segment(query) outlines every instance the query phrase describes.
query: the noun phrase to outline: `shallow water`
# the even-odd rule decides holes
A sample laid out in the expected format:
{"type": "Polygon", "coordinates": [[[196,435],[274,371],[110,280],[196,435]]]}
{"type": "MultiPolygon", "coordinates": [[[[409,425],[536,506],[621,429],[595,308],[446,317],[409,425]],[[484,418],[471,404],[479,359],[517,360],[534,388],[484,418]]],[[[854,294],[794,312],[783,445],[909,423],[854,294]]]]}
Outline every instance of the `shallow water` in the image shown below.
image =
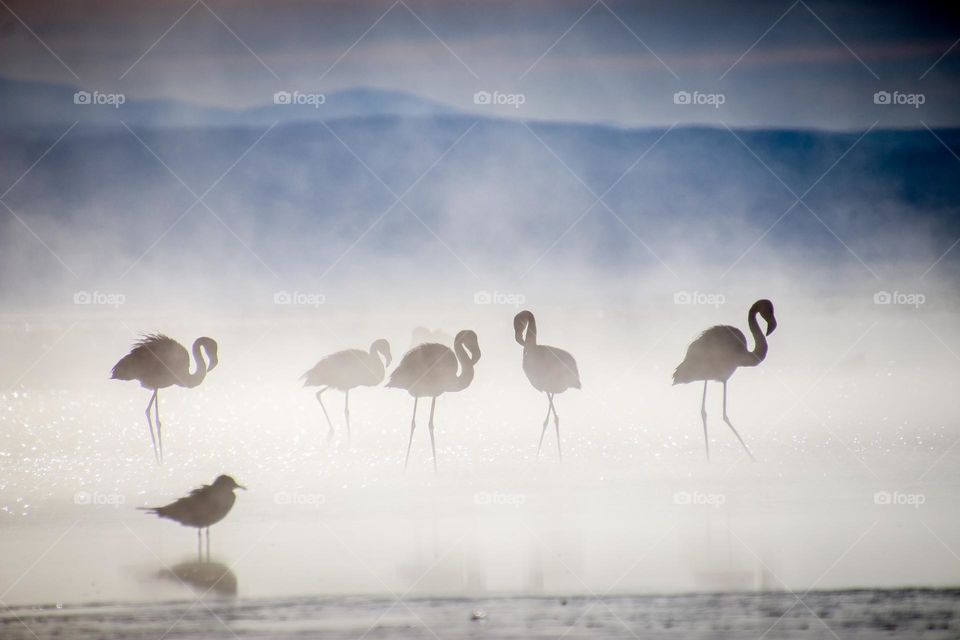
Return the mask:
{"type": "MultiPolygon", "coordinates": [[[[837,620],[850,618],[841,638],[926,632],[954,637],[955,591],[915,592],[904,588],[952,589],[960,584],[959,435],[953,395],[959,362],[922,326],[906,346],[896,340],[918,324],[913,317],[889,317],[875,326],[854,317],[831,333],[812,315],[783,323],[765,366],[739,372],[731,386],[731,416],[760,461],[751,463],[720,419],[718,388],[708,397],[713,461],[704,460],[697,386],[669,386],[669,373],[690,334],[713,319],[712,312],[678,327],[656,326],[638,354],[611,346],[635,321],[613,319],[594,337],[559,330],[550,337],[579,355],[585,389],[558,397],[564,457],[560,464],[552,429],[539,459],[535,452],[545,406],[519,372],[519,346],[495,324],[477,328],[485,340],[478,376],[467,392],[441,397],[437,415],[438,474],[433,474],[423,406],[407,473],[402,469],[412,402],[406,393],[366,388],[351,394],[353,433],[349,444],[342,427],[342,396],[332,393],[328,407],[338,431],[331,442],[312,391],[299,386],[295,377],[334,345],[363,344],[364,337],[314,339],[304,347],[304,327],[266,333],[245,325],[208,331],[221,339],[221,364],[197,390],[172,389],[161,394],[166,464],[154,464],[142,411],[150,394],[134,385],[108,381],[109,365],[127,346],[129,336],[100,326],[81,330],[78,340],[56,342],[58,331],[6,335],[9,349],[56,354],[18,363],[0,409],[0,602],[31,619],[39,637],[159,637],[198,595],[215,586],[217,567],[198,567],[195,531],[134,509],[164,504],[226,471],[247,487],[226,519],[212,528],[211,560],[230,571],[204,599],[241,636],[325,635],[359,637],[384,614],[368,637],[431,635],[415,614],[390,604],[400,596],[442,637],[559,637],[597,596],[646,637],[761,636],[794,601],[789,592],[807,592],[837,620]],[[489,613],[485,622],[469,620],[477,607],[489,613]],[[865,588],[841,597],[820,591],[865,588]],[[689,596],[706,592],[744,595],[689,596]]],[[[578,621],[568,637],[634,637],[600,604],[578,621]]],[[[803,607],[796,607],[765,637],[834,637],[803,607]]],[[[209,637],[226,631],[204,607],[193,607],[171,631],[173,637],[209,637]]],[[[950,345],[958,339],[944,315],[924,320],[950,345]]],[[[2,638],[25,631],[7,612],[2,638]]]]}
{"type": "Polygon", "coordinates": [[[867,591],[751,594],[731,593],[681,595],[553,598],[399,599],[360,598],[230,599],[216,596],[147,605],[110,604],[48,608],[16,608],[0,616],[0,633],[11,640],[65,636],[78,640],[124,638],[356,638],[649,638],[653,639],[762,637],[774,639],[839,637],[853,639],[900,637],[921,638],[955,638],[960,631],[960,593],[956,590],[867,591]]]}

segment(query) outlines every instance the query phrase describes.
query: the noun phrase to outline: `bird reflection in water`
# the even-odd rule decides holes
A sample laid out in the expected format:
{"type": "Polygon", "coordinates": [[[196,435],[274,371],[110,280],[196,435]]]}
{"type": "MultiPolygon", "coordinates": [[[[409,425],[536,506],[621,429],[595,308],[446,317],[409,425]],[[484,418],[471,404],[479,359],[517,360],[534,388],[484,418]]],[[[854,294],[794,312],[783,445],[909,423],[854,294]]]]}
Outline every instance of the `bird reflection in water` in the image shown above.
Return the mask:
{"type": "Polygon", "coordinates": [[[157,574],[160,579],[175,580],[186,586],[188,586],[204,595],[211,592],[222,596],[236,596],[238,588],[238,580],[236,574],[225,564],[218,562],[188,561],[163,569],[157,574]]]}

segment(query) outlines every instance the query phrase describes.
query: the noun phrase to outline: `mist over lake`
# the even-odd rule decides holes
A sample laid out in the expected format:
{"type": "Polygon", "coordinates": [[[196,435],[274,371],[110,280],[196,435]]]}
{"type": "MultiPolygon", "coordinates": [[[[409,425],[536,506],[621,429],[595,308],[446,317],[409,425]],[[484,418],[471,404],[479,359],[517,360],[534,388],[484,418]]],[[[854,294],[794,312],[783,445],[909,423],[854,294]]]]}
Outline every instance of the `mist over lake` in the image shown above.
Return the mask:
{"type": "Polygon", "coordinates": [[[152,5],[99,0],[85,10],[14,2],[0,8],[0,540],[0,636],[13,638],[542,637],[954,637],[960,627],[957,382],[960,378],[960,175],[955,14],[937,5],[787,4],[484,3],[397,2],[152,5]]]}

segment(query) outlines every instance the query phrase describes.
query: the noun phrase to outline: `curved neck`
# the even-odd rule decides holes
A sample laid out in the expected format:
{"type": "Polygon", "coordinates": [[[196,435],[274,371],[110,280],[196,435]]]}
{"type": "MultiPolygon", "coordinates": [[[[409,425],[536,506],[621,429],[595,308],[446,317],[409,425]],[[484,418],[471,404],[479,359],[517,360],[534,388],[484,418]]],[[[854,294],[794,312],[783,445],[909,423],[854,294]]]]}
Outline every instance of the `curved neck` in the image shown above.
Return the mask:
{"type": "Polygon", "coordinates": [[[457,342],[454,347],[455,353],[460,366],[460,374],[456,376],[455,381],[451,387],[451,391],[460,391],[468,387],[474,377],[474,362],[464,346],[462,342],[457,342]]]}
{"type": "Polygon", "coordinates": [[[375,372],[384,370],[384,365],[383,356],[380,351],[371,346],[368,354],[368,358],[372,366],[370,368],[375,372]]]}
{"type": "Polygon", "coordinates": [[[526,312],[517,317],[515,324],[515,340],[525,348],[536,346],[537,342],[537,330],[535,318],[532,313],[526,312]]]}
{"type": "Polygon", "coordinates": [[[748,353],[744,366],[756,366],[765,359],[768,349],[768,345],[765,334],[760,328],[757,318],[758,314],[758,310],[752,307],[748,314],[748,325],[754,340],[755,345],[753,351],[748,353]]]}
{"type": "Polygon", "coordinates": [[[208,366],[201,349],[201,340],[198,340],[193,343],[192,351],[195,364],[195,371],[188,374],[182,385],[188,388],[192,388],[198,386],[204,379],[208,369],[208,366]]]}

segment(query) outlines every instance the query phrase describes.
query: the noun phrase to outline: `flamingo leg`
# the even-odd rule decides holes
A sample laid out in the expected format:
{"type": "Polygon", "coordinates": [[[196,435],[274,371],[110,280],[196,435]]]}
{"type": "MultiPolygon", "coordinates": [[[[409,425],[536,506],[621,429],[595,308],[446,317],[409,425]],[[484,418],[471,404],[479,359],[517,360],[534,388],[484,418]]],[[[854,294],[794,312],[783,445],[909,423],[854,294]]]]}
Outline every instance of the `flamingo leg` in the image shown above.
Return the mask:
{"type": "Polygon", "coordinates": [[[752,461],[756,462],[755,458],[746,444],[730,421],[727,415],[727,385],[725,381],[723,384],[723,419],[733,432],[739,441],[752,461]]]}
{"type": "Polygon", "coordinates": [[[206,542],[207,560],[209,563],[210,559],[210,531],[208,526],[206,529],[206,542]]]}
{"type": "Polygon", "coordinates": [[[348,439],[348,446],[350,445],[351,439],[350,422],[349,399],[349,388],[345,392],[345,399],[344,412],[346,423],[346,427],[348,439]]]}
{"type": "Polygon", "coordinates": [[[412,441],[415,428],[416,424],[416,415],[418,400],[417,396],[415,398],[413,412],[411,423],[410,433],[406,455],[404,465],[404,469],[406,470],[409,458],[412,441]]]}
{"type": "Polygon", "coordinates": [[[154,409],[155,413],[155,421],[157,433],[157,440],[159,451],[159,457],[161,464],[163,461],[162,434],[162,426],[159,414],[159,400],[158,391],[155,391],[154,409]]]}
{"type": "Polygon", "coordinates": [[[324,387],[316,393],[316,397],[320,405],[327,422],[328,422],[328,431],[327,438],[328,442],[332,438],[334,434],[334,430],[330,419],[326,409],[322,401],[322,394],[330,387],[324,387]]]}
{"type": "Polygon", "coordinates": [[[541,434],[538,445],[537,456],[539,457],[540,455],[542,444],[549,422],[550,415],[552,410],[552,406],[549,402],[549,393],[547,393],[548,401],[548,407],[541,434]]]}
{"type": "Polygon", "coordinates": [[[705,406],[706,402],[707,386],[707,381],[704,379],[704,384],[703,397],[701,407],[701,414],[703,425],[707,462],[710,462],[709,442],[707,426],[707,415],[705,406]]]}
{"type": "Polygon", "coordinates": [[[434,396],[431,403],[430,417],[429,418],[428,427],[430,435],[434,470],[436,474],[437,471],[437,461],[435,444],[434,433],[434,417],[436,401],[436,396],[434,396]]]}
{"type": "Polygon", "coordinates": [[[555,406],[553,402],[553,398],[554,394],[550,393],[548,395],[549,402],[549,406],[553,413],[557,440],[558,454],[560,460],[562,461],[562,455],[560,439],[559,424],[559,417],[556,410],[555,406]]]}
{"type": "Polygon", "coordinates": [[[154,391],[146,408],[145,414],[148,422],[151,440],[152,443],[156,461],[159,465],[160,460],[157,448],[157,445],[154,433],[154,429],[151,414],[151,409],[157,397],[157,390],[154,391]]]}
{"type": "Polygon", "coordinates": [[[197,532],[198,534],[198,562],[202,562],[203,558],[202,553],[202,528],[198,528],[197,532]]]}

